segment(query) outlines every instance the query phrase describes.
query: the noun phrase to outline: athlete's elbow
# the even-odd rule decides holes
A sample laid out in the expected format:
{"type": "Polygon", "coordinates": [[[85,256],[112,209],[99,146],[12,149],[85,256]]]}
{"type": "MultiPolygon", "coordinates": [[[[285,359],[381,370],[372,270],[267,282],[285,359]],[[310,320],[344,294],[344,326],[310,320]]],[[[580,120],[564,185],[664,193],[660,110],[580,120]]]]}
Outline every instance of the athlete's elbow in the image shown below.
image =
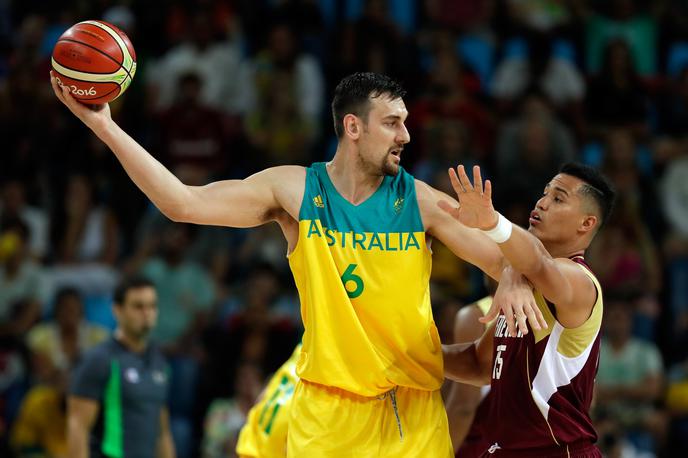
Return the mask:
{"type": "Polygon", "coordinates": [[[177,223],[185,223],[189,222],[189,211],[182,207],[178,206],[161,206],[158,206],[158,208],[162,214],[170,220],[177,223]]]}

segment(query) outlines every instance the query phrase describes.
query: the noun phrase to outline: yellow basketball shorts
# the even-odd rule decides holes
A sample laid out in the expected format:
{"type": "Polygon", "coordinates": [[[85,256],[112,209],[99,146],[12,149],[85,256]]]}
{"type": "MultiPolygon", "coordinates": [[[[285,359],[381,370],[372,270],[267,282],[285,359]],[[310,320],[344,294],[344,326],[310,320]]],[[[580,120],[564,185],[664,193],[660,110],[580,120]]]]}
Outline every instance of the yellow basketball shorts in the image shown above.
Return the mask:
{"type": "Polygon", "coordinates": [[[424,391],[401,387],[378,397],[364,397],[339,389],[320,385],[301,380],[297,384],[291,405],[287,446],[289,458],[352,457],[360,458],[397,457],[449,458],[453,456],[445,408],[439,391],[424,391]]]}

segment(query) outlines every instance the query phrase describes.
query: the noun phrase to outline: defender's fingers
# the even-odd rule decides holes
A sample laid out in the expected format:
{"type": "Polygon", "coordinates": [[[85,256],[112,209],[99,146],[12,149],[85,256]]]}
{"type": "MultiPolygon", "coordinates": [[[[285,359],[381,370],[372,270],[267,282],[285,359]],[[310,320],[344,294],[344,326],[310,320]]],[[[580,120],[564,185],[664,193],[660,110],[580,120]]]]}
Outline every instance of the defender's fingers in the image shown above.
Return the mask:
{"type": "Polygon", "coordinates": [[[516,326],[512,306],[508,306],[503,309],[506,320],[507,327],[510,337],[517,337],[517,330],[516,326]]]}
{"type": "Polygon", "coordinates": [[[500,308],[495,301],[493,301],[490,308],[486,314],[484,316],[479,318],[479,322],[487,324],[488,323],[489,323],[497,317],[499,313],[500,309],[500,308]]]}
{"type": "Polygon", "coordinates": [[[467,192],[473,190],[473,187],[466,173],[465,169],[463,165],[458,165],[457,169],[459,180],[461,184],[466,190],[467,192]]]}
{"type": "Polygon", "coordinates": [[[548,327],[547,321],[545,319],[540,309],[537,305],[537,303],[533,302],[532,307],[534,310],[538,321],[541,327],[541,329],[547,329],[548,327]]]}
{"type": "Polygon", "coordinates": [[[490,180],[486,180],[485,184],[484,195],[486,198],[491,200],[492,198],[492,187],[491,182],[490,180]]]}
{"type": "Polygon", "coordinates": [[[455,170],[451,167],[449,170],[450,183],[451,182],[453,188],[457,195],[467,192],[461,184],[455,170]]]}
{"type": "Polygon", "coordinates": [[[527,306],[524,306],[523,311],[524,311],[528,321],[533,329],[534,330],[541,330],[541,327],[536,315],[534,311],[531,307],[527,306]]]}
{"type": "Polygon", "coordinates": [[[480,193],[483,194],[483,183],[481,175],[480,167],[476,164],[473,168],[473,181],[475,189],[480,193]]]}
{"type": "Polygon", "coordinates": [[[459,209],[455,207],[448,202],[443,200],[441,200],[437,202],[437,204],[441,209],[449,214],[453,217],[458,217],[459,209]]]}

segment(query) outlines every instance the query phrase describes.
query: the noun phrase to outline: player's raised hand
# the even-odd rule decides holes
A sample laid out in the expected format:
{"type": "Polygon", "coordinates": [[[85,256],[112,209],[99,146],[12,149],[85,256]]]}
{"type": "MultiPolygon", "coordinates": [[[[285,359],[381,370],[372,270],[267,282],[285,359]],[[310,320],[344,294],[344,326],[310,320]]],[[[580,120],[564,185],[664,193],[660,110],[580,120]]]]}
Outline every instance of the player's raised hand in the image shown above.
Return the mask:
{"type": "Polygon", "coordinates": [[[491,198],[492,194],[491,181],[487,180],[484,185],[482,179],[479,166],[474,166],[473,171],[473,185],[467,175],[463,165],[459,165],[456,170],[449,168],[449,174],[452,186],[456,193],[459,201],[459,207],[455,208],[446,202],[439,202],[440,207],[451,215],[465,226],[485,230],[493,229],[497,224],[498,220],[498,213],[494,210],[491,198]]]}
{"type": "Polygon", "coordinates": [[[79,102],[71,95],[68,87],[64,85],[59,84],[52,70],[50,72],[50,79],[52,87],[58,99],[69,108],[70,111],[89,127],[93,129],[99,123],[111,119],[110,109],[108,104],[94,105],[86,105],[79,102]]]}

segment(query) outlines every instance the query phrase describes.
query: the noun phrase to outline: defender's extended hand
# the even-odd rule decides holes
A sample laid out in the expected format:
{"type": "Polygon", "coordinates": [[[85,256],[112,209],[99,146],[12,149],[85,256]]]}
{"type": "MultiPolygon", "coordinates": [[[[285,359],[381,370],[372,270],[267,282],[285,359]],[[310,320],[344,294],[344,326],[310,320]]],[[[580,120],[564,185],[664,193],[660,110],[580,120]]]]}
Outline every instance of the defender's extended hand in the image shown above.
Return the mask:
{"type": "Polygon", "coordinates": [[[453,169],[449,169],[450,180],[459,200],[459,207],[455,208],[445,201],[440,201],[437,205],[467,227],[489,230],[495,227],[498,221],[498,215],[493,207],[491,199],[492,192],[490,179],[486,181],[483,190],[483,183],[479,166],[474,166],[473,171],[474,178],[472,185],[466,173],[463,165],[459,165],[456,171],[453,169]]]}

